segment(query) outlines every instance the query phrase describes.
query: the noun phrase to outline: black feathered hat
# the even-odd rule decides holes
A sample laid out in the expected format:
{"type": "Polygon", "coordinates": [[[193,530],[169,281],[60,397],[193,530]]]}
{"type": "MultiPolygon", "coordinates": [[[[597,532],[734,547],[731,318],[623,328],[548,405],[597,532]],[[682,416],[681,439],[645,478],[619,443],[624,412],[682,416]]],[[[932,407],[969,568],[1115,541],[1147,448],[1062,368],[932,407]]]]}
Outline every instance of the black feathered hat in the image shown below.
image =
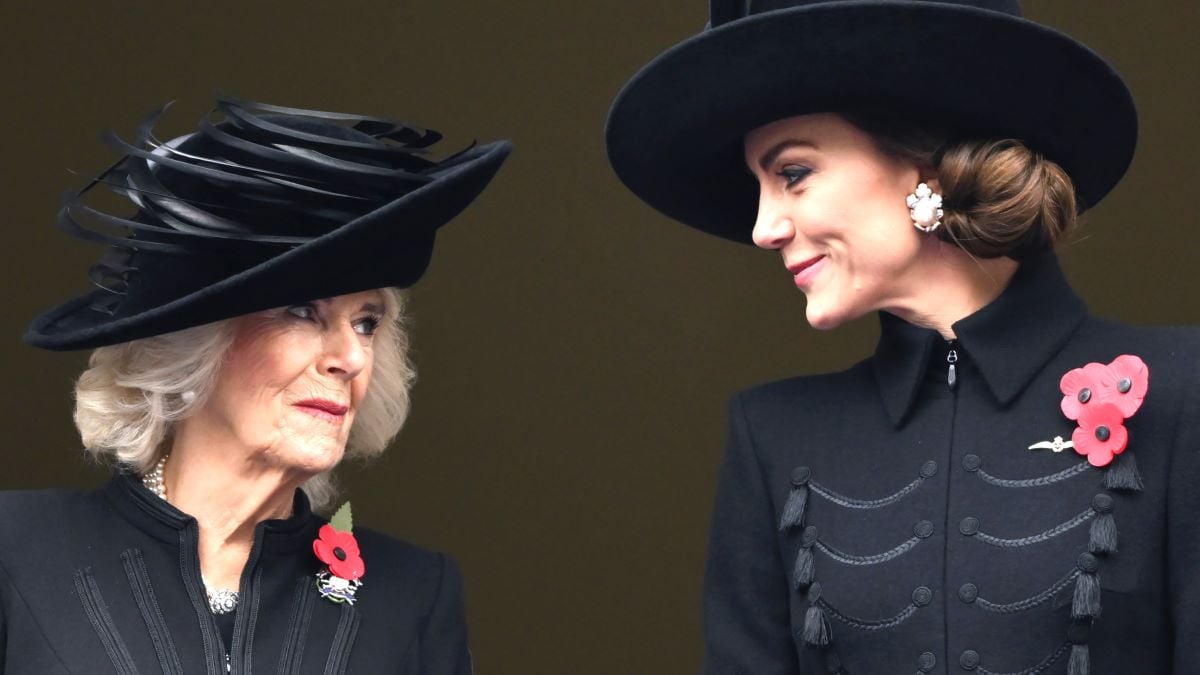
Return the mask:
{"type": "Polygon", "coordinates": [[[778,119],[814,112],[879,110],[967,136],[1018,138],[1063,167],[1073,180],[1081,208],[1093,206],[1115,186],[1130,164],[1137,138],[1137,116],[1129,90],[1112,67],[1093,51],[1071,37],[1023,18],[1017,0],[710,0],[710,24],[704,32],[669,49],[637,73],[615,99],[606,127],[607,154],[620,179],[639,197],[664,214],[695,228],[749,244],[757,205],[757,186],[743,165],[742,139],[748,131],[778,119]]]}
{"type": "Polygon", "coordinates": [[[416,282],[429,264],[436,232],[482,192],[512,148],[507,140],[470,148],[437,162],[430,158],[430,147],[442,137],[437,132],[372,117],[282,107],[221,97],[194,133],[161,143],[152,131],[166,107],[145,119],[130,144],[110,132],[105,139],[126,156],[80,191],[66,194],[57,225],[72,235],[111,247],[107,254],[87,272],[95,289],[37,317],[24,338],[32,346],[55,350],[91,348],[169,332],[268,308],[380,287],[407,287],[416,282]],[[89,205],[88,193],[101,185],[131,200],[135,213],[124,218],[89,205]]]}

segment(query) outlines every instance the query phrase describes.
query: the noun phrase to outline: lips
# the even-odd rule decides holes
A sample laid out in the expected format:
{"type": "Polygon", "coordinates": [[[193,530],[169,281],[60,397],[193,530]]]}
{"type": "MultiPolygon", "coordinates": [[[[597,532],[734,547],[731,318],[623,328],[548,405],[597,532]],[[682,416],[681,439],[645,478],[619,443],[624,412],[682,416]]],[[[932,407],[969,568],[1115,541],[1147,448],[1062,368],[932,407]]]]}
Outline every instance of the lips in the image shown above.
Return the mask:
{"type": "Polygon", "coordinates": [[[819,255],[802,261],[794,263],[785,263],[787,270],[793,275],[795,284],[799,287],[807,286],[820,270],[827,256],[819,255]]]}
{"type": "Polygon", "coordinates": [[[302,411],[314,416],[333,421],[341,421],[349,410],[348,406],[330,400],[322,399],[310,399],[297,402],[293,405],[302,411]]]}

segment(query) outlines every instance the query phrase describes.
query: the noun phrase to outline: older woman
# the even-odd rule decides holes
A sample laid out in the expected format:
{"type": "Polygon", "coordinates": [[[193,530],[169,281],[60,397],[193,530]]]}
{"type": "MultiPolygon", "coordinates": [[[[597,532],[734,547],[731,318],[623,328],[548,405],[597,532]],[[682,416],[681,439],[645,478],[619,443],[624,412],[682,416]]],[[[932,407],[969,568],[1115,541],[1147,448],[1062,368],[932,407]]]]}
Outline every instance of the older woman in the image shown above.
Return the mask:
{"type": "Polygon", "coordinates": [[[125,156],[80,193],[69,195],[58,223],[69,232],[112,247],[89,274],[96,289],[35,319],[26,337],[31,344],[50,349],[96,348],[76,387],[76,422],[89,453],[116,465],[116,477],[94,493],[36,492],[0,494],[4,548],[0,555],[0,672],[17,673],[431,673],[470,673],[460,575],[451,559],[357,526],[341,510],[331,526],[321,516],[336,498],[329,473],[346,457],[371,457],[383,451],[405,420],[413,371],[407,359],[400,290],[419,279],[430,258],[435,231],[476,198],[511,149],[507,142],[475,147],[439,162],[426,156],[438,134],[368,117],[278,107],[223,98],[195,133],[163,143],[155,140],[152,115],[132,143],[109,137],[125,156]],[[113,216],[91,204],[90,191],[102,185],[133,201],[136,214],[113,216]]]}
{"type": "Polygon", "coordinates": [[[879,312],[882,333],[874,355],[845,372],[790,379],[745,391],[731,400],[729,442],[716,497],[705,588],[706,672],[715,674],[893,673],[1196,673],[1200,667],[1200,411],[1200,334],[1194,329],[1137,329],[1093,318],[1065,280],[1052,250],[1074,227],[1077,211],[1095,205],[1117,183],[1129,164],[1136,138],[1136,115],[1125,84],[1101,58],[1073,39],[1022,18],[1015,1],[840,1],[713,0],[709,30],[660,56],[625,86],[608,119],[608,150],[617,173],[636,194],[664,213],[698,229],[774,251],[807,301],[807,319],[817,329],[831,329],[866,313],[879,312]]]}

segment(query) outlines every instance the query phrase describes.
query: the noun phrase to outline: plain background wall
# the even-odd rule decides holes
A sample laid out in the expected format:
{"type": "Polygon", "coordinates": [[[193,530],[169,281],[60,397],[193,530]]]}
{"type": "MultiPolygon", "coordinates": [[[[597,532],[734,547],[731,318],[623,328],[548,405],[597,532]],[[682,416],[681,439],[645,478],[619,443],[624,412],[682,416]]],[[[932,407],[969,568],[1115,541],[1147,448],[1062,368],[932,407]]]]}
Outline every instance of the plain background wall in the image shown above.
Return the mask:
{"type": "MultiPolygon", "coordinates": [[[[83,460],[70,419],[72,382],[87,354],[51,354],[25,347],[18,337],[35,312],[86,288],[84,271],[101,252],[52,228],[59,196],[116,159],[97,137],[107,127],[129,135],[137,119],[168,98],[180,101],[162,128],[182,134],[194,127],[215,88],[260,101],[399,117],[447,132],[449,144],[510,137],[518,149],[484,196],[440,235],[431,271],[411,295],[419,378],[411,420],[388,455],[367,469],[348,467],[341,473],[359,522],[455,555],[466,573],[473,646],[479,671],[491,675],[693,673],[700,662],[699,594],[711,497],[724,431],[724,402],[731,391],[766,380],[845,367],[871,352],[877,327],[871,317],[831,333],[816,333],[803,322],[803,302],[775,255],[696,234],[657,215],[621,188],[604,159],[601,128],[613,94],[649,58],[704,26],[703,0],[652,3],[606,0],[534,3],[490,0],[164,3],[143,2],[7,3],[0,14],[0,52],[4,65],[3,282],[3,488],[95,485],[107,474],[83,460]]],[[[1128,178],[1087,217],[1081,237],[1062,252],[1068,272],[1095,312],[1139,323],[1200,323],[1196,213],[1200,104],[1194,36],[1200,33],[1200,4],[1193,0],[1142,3],[1086,0],[1028,0],[1026,14],[1081,38],[1113,62],[1135,91],[1142,118],[1142,141],[1128,178]]]]}

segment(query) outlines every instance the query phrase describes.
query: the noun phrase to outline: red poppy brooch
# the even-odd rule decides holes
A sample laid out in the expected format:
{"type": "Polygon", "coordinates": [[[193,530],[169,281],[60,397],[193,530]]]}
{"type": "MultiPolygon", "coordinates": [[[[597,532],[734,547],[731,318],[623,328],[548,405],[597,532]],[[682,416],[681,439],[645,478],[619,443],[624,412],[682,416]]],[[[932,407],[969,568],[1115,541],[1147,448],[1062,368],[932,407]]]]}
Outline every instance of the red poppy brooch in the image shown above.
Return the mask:
{"type": "Polygon", "coordinates": [[[354,604],[356,591],[363,585],[361,578],[365,571],[365,566],[356,540],[352,533],[352,519],[349,501],[341,506],[328,523],[320,528],[317,539],[313,543],[313,550],[316,556],[327,568],[316,575],[318,589],[322,597],[337,603],[354,604]]]}
{"type": "Polygon", "coordinates": [[[1147,365],[1138,356],[1122,355],[1109,364],[1091,363],[1066,373],[1059,382],[1062,395],[1061,410],[1067,418],[1078,422],[1071,439],[1075,452],[1086,457],[1091,465],[1097,467],[1109,466],[1115,456],[1125,452],[1129,437],[1125,422],[1137,412],[1143,402],[1148,390],[1149,373],[1147,365]]]}

